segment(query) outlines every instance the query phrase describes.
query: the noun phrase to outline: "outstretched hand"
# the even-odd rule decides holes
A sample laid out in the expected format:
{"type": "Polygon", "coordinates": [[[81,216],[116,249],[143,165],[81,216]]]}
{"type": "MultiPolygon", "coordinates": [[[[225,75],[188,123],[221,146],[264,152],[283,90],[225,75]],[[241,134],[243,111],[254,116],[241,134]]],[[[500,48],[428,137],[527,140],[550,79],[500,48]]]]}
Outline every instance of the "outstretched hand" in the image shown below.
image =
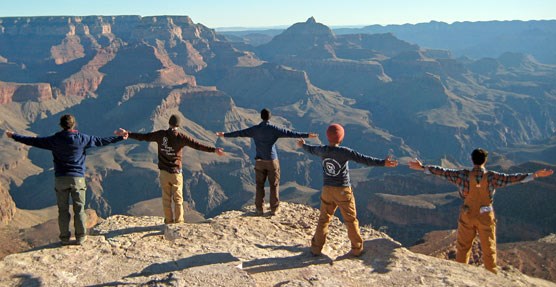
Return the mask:
{"type": "Polygon", "coordinates": [[[219,156],[224,156],[225,154],[224,149],[222,148],[216,148],[215,153],[219,156]]]}
{"type": "Polygon", "coordinates": [[[122,136],[124,139],[124,140],[128,139],[129,135],[129,132],[126,130],[122,128],[118,128],[120,129],[114,131],[114,134],[118,136],[122,136]]]}
{"type": "Polygon", "coordinates": [[[410,161],[409,162],[409,168],[416,170],[421,170],[421,172],[424,168],[422,162],[415,158],[414,160],[410,161]]]}
{"type": "Polygon", "coordinates": [[[553,170],[541,169],[543,170],[539,170],[534,173],[534,177],[537,178],[542,177],[546,177],[551,175],[555,172],[553,170]]]}
{"type": "Polygon", "coordinates": [[[318,134],[316,133],[309,133],[309,136],[307,137],[312,138],[318,138],[318,134]]]}
{"type": "Polygon", "coordinates": [[[305,145],[305,140],[303,138],[299,138],[301,139],[298,139],[297,144],[298,147],[303,147],[304,143],[305,145]]]}
{"type": "Polygon", "coordinates": [[[5,133],[8,138],[13,138],[13,134],[15,134],[11,131],[6,131],[5,133]]]}
{"type": "Polygon", "coordinates": [[[216,132],[215,134],[219,137],[224,137],[224,132],[216,132]]]}
{"type": "Polygon", "coordinates": [[[396,167],[398,165],[398,161],[397,160],[393,160],[391,156],[388,156],[385,160],[385,167],[396,167]]]}

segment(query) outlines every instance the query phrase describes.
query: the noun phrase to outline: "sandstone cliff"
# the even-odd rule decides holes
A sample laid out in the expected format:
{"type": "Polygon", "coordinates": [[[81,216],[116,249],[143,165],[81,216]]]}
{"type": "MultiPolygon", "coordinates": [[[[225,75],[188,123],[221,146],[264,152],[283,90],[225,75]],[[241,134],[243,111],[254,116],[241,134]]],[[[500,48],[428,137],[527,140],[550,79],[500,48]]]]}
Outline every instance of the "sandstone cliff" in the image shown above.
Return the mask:
{"type": "Polygon", "coordinates": [[[358,259],[345,254],[349,251],[349,243],[344,226],[335,218],[331,224],[329,238],[322,257],[310,256],[308,246],[318,215],[318,210],[302,205],[284,203],[281,214],[271,217],[253,217],[253,206],[241,211],[231,211],[202,223],[174,225],[163,225],[161,217],[142,217],[112,216],[94,228],[93,234],[83,246],[72,246],[60,247],[49,245],[24,253],[7,256],[0,263],[0,283],[4,286],[129,286],[358,286],[521,286],[555,286],[549,282],[525,276],[512,269],[494,275],[481,268],[464,265],[411,252],[387,236],[368,227],[362,228],[366,252],[358,259]]]}

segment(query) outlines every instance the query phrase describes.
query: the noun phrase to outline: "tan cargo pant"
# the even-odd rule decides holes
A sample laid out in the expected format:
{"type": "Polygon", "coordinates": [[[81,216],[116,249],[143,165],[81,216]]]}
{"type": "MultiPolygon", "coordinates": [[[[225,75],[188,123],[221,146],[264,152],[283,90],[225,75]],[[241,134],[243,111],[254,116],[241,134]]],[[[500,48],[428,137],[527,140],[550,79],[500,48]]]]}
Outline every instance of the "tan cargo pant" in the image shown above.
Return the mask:
{"type": "Polygon", "coordinates": [[[180,223],[184,222],[183,209],[183,177],[182,173],[176,174],[172,173],[162,170],[160,170],[159,180],[162,191],[162,202],[164,213],[165,220],[163,221],[167,224],[174,223],[180,223]],[[172,211],[172,203],[174,203],[174,211],[172,211]]]}
{"type": "Polygon", "coordinates": [[[363,241],[360,234],[359,223],[357,219],[355,200],[352,191],[351,187],[345,187],[323,186],[321,197],[321,203],[319,221],[314,235],[312,239],[311,252],[315,255],[321,254],[322,249],[326,241],[330,221],[336,210],[339,207],[346,226],[348,231],[348,236],[351,242],[351,253],[356,256],[359,256],[363,250],[363,241]]]}
{"type": "Polygon", "coordinates": [[[474,216],[469,213],[462,210],[459,217],[458,223],[456,249],[456,261],[458,262],[467,264],[469,260],[473,241],[478,233],[482,251],[482,256],[485,268],[493,273],[497,273],[496,254],[496,224],[493,211],[476,215],[474,216]]]}

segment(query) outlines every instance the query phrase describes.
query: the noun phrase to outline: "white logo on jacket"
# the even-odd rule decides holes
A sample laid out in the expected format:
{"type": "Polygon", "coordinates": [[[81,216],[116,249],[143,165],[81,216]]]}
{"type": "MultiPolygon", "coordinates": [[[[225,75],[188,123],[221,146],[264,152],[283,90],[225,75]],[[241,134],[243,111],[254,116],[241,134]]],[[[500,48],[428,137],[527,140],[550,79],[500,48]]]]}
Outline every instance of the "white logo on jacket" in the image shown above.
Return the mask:
{"type": "Polygon", "coordinates": [[[172,147],[168,146],[168,139],[167,137],[163,137],[163,139],[161,151],[165,152],[168,156],[174,156],[175,154],[174,149],[172,147]]]}
{"type": "Polygon", "coordinates": [[[331,158],[324,158],[322,162],[323,169],[326,175],[329,176],[333,177],[337,176],[343,171],[345,171],[345,165],[343,166],[335,160],[331,158]]]}

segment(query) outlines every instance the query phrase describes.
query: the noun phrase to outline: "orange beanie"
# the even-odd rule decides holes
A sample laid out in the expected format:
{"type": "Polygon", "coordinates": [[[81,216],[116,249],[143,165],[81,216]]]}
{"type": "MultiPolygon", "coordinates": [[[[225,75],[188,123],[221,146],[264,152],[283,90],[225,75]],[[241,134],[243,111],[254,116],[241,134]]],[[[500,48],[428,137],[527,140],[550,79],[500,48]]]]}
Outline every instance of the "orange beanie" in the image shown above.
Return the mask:
{"type": "Polygon", "coordinates": [[[343,141],[344,135],[344,131],[343,127],[339,124],[331,124],[327,129],[326,133],[329,143],[334,144],[340,143],[343,141]]]}

